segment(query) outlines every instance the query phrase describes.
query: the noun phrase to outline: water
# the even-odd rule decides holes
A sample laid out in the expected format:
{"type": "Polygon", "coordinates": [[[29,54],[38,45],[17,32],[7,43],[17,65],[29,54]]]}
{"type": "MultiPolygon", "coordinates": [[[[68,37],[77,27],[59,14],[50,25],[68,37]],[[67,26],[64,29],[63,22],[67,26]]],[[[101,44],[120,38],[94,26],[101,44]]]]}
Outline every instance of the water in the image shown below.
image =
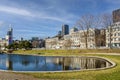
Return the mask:
{"type": "Polygon", "coordinates": [[[21,71],[59,71],[74,70],[92,69],[101,68],[105,68],[111,66],[112,66],[112,64],[106,60],[101,58],[91,57],[66,57],[58,56],[60,57],[56,56],[37,56],[25,55],[9,54],[0,54],[0,69],[3,70],[21,71]]]}

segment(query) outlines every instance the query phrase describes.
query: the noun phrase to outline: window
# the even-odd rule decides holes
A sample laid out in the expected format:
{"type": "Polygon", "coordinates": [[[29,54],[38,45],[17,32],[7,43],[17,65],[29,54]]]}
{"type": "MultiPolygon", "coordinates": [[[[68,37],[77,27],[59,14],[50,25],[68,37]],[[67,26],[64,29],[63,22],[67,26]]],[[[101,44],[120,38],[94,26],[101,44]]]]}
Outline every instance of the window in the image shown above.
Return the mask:
{"type": "Polygon", "coordinates": [[[117,46],[116,42],[114,45],[115,46],[117,46]]]}
{"type": "Polygon", "coordinates": [[[116,38],[116,41],[118,41],[118,38],[116,38]]]}
{"type": "Polygon", "coordinates": [[[118,27],[118,31],[120,31],[120,27],[118,27]]]}
{"type": "Polygon", "coordinates": [[[113,34],[110,35],[113,36],[113,34]]]}
{"type": "Polygon", "coordinates": [[[116,31],[120,30],[119,29],[119,27],[116,27],[116,31]]]}
{"type": "Polygon", "coordinates": [[[113,41],[113,39],[110,40],[113,41]]]}
{"type": "Polygon", "coordinates": [[[118,33],[118,36],[120,36],[120,33],[118,33]]]}
{"type": "Polygon", "coordinates": [[[113,35],[116,36],[116,33],[113,35]]]}
{"type": "Polygon", "coordinates": [[[119,47],[119,43],[118,42],[117,47],[119,47]]]}
{"type": "MultiPolygon", "coordinates": [[[[114,42],[112,45],[113,46],[115,46],[114,42]]],[[[110,44],[109,45],[110,47],[110,44]]]]}

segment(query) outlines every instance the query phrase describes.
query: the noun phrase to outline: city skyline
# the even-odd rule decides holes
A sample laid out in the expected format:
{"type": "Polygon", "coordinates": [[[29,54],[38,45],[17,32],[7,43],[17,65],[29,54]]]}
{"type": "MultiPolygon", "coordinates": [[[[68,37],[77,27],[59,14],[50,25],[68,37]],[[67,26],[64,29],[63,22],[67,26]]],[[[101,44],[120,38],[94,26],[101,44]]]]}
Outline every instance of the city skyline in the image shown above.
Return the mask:
{"type": "Polygon", "coordinates": [[[7,31],[9,28],[9,24],[12,24],[13,32],[14,39],[19,39],[22,37],[26,39],[30,39],[32,37],[37,37],[44,38],[50,36],[50,37],[56,35],[61,29],[63,24],[67,24],[71,27],[70,28],[74,26],[77,21],[80,17],[81,16],[85,14],[94,14],[96,15],[104,13],[108,13],[112,14],[112,11],[118,9],[119,9],[120,0],[115,1],[111,0],[28,0],[16,0],[0,0],[0,38],[5,37],[6,33],[7,35],[7,31]]]}

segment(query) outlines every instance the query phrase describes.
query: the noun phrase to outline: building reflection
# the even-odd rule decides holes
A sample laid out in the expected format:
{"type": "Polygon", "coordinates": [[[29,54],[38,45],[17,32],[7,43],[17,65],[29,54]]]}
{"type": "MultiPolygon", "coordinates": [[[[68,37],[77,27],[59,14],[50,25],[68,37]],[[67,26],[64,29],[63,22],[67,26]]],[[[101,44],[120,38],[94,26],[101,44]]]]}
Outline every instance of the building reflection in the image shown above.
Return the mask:
{"type": "Polygon", "coordinates": [[[9,70],[24,71],[54,71],[69,70],[75,70],[90,69],[103,68],[108,67],[112,65],[111,63],[104,59],[92,57],[51,57],[39,56],[41,57],[37,56],[23,56],[11,55],[13,56],[9,55],[0,55],[0,69],[9,70]]]}
{"type": "Polygon", "coordinates": [[[82,57],[75,57],[77,58],[73,57],[75,58],[67,57],[68,58],[64,57],[62,58],[56,58],[54,59],[54,63],[57,64],[61,65],[63,70],[74,70],[87,69],[103,68],[110,66],[111,66],[111,62],[110,64],[108,61],[100,59],[101,58],[96,58],[82,57]]]}
{"type": "Polygon", "coordinates": [[[13,63],[10,59],[10,57],[11,56],[7,55],[6,60],[6,66],[7,70],[13,70],[13,63]]]}

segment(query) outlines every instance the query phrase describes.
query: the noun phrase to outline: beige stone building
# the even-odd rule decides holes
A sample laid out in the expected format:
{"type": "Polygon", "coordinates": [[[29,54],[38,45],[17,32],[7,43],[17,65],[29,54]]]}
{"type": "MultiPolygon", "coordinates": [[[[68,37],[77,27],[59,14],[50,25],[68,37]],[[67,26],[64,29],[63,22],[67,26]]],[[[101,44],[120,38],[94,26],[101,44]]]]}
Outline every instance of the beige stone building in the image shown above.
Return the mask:
{"type": "Polygon", "coordinates": [[[92,49],[97,47],[104,46],[105,46],[105,30],[94,29],[90,29],[89,28],[88,33],[86,37],[85,35],[87,31],[88,30],[82,30],[76,31],[72,29],[70,32],[69,36],[69,38],[67,34],[64,38],[65,39],[71,39],[72,43],[72,44],[71,48],[76,49],[76,48],[85,49],[86,48],[86,44],[87,44],[87,48],[92,48],[92,49]]]}
{"type": "Polygon", "coordinates": [[[0,50],[4,50],[6,48],[4,47],[8,45],[8,41],[4,38],[0,38],[0,50]]]}
{"type": "Polygon", "coordinates": [[[78,32],[77,27],[76,29],[75,27],[71,29],[69,34],[68,35],[64,35],[63,38],[56,37],[52,38],[50,38],[46,39],[46,48],[49,49],[66,49],[64,48],[69,47],[70,50],[70,48],[73,49],[87,49],[85,48],[93,49],[98,47],[105,46],[105,34],[102,33],[105,33],[105,30],[102,30],[102,31],[98,29],[89,29],[88,32],[87,37],[87,39],[85,35],[87,31],[88,30],[79,30],[78,32]],[[104,37],[104,38],[100,36],[103,35],[104,37]],[[70,42],[67,42],[68,41],[70,42]]]}
{"type": "Polygon", "coordinates": [[[120,48],[120,22],[117,22],[112,25],[107,28],[109,29],[106,29],[106,47],[110,47],[110,43],[111,45],[111,47],[114,48],[120,48]],[[111,37],[110,35],[111,33],[111,37]],[[111,42],[110,40],[111,38],[111,42]]]}
{"type": "Polygon", "coordinates": [[[47,38],[45,41],[45,45],[46,49],[56,49],[57,47],[58,42],[59,38],[58,37],[55,37],[51,38],[47,38]]]}

